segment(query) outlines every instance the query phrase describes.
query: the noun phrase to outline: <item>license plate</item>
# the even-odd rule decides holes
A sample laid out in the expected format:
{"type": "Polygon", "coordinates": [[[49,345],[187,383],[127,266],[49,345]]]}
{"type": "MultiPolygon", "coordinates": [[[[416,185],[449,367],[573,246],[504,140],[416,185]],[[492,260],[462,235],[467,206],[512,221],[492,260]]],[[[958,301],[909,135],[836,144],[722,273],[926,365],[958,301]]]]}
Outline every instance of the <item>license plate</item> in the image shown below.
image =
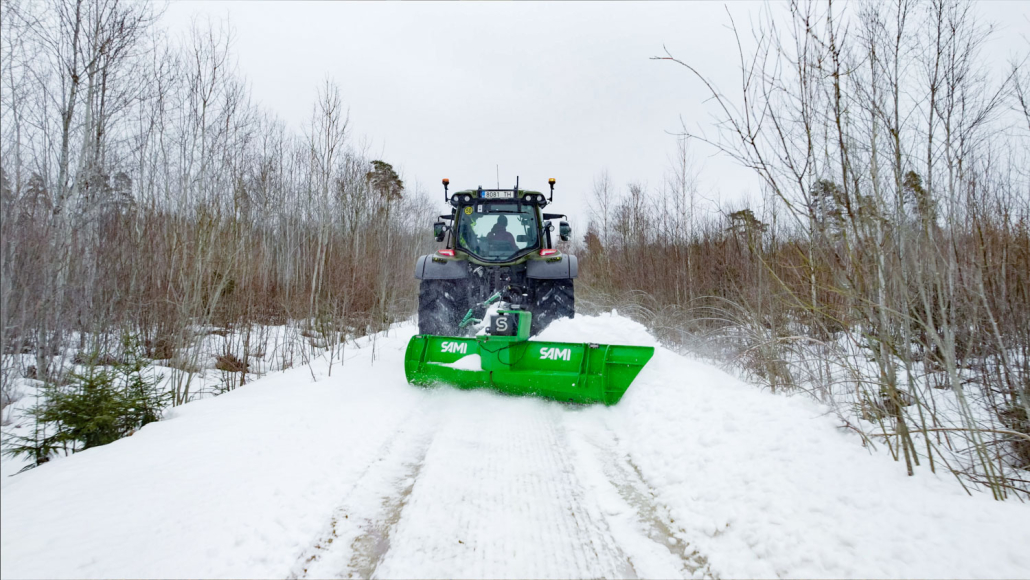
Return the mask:
{"type": "Polygon", "coordinates": [[[485,191],[483,195],[484,199],[502,199],[509,198],[513,197],[513,192],[509,191],[485,191]]]}

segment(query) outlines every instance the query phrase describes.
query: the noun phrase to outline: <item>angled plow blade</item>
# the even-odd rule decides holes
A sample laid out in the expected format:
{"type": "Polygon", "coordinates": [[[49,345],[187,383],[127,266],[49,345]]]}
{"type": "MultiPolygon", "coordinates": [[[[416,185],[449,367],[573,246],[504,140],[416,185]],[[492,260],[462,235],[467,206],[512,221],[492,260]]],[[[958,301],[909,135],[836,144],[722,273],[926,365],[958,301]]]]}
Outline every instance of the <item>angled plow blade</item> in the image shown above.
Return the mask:
{"type": "Polygon", "coordinates": [[[527,341],[520,337],[482,336],[473,338],[418,335],[410,339],[405,356],[405,374],[410,383],[422,386],[445,384],[464,389],[487,388],[514,395],[533,395],[565,402],[617,404],[636,376],[653,355],[654,347],[535,341],[527,341]]]}

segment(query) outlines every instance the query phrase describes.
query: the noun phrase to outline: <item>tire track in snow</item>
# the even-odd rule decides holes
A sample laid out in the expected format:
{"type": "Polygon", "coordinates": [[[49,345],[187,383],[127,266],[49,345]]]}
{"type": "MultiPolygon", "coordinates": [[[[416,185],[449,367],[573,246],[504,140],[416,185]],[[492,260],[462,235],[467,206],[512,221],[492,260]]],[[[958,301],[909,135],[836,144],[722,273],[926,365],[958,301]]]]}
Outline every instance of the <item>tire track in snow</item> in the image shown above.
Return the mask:
{"type": "Polygon", "coordinates": [[[622,483],[617,483],[620,495],[635,508],[640,519],[647,527],[647,537],[666,548],[683,561],[684,570],[693,578],[718,578],[711,573],[707,557],[702,554],[681,537],[686,531],[683,527],[676,526],[666,506],[656,503],[657,493],[643,480],[643,475],[632,459],[625,457],[624,461],[631,471],[625,472],[626,477],[622,483]]]}
{"type": "Polygon", "coordinates": [[[351,577],[370,577],[379,561],[389,548],[390,532],[397,520],[420,469],[433,434],[433,420],[423,409],[412,411],[400,424],[402,428],[379,448],[376,454],[377,460],[368,465],[344,496],[343,502],[334,510],[326,529],[312,545],[302,554],[289,578],[351,577]]]}
{"type": "Polygon", "coordinates": [[[643,577],[678,577],[713,578],[706,558],[685,540],[685,530],[674,521],[666,507],[658,502],[658,494],[646,482],[640,470],[622,449],[621,442],[616,432],[598,414],[569,414],[570,431],[576,435],[573,449],[584,480],[591,482],[591,494],[601,506],[610,528],[631,561],[643,577]]]}
{"type": "Polygon", "coordinates": [[[390,548],[391,533],[398,522],[419,474],[425,454],[424,447],[417,463],[410,464],[407,476],[399,486],[399,493],[383,499],[381,516],[375,520],[369,520],[362,527],[364,534],[355,539],[351,545],[352,555],[344,578],[371,578],[375,573],[377,567],[390,548]]]}

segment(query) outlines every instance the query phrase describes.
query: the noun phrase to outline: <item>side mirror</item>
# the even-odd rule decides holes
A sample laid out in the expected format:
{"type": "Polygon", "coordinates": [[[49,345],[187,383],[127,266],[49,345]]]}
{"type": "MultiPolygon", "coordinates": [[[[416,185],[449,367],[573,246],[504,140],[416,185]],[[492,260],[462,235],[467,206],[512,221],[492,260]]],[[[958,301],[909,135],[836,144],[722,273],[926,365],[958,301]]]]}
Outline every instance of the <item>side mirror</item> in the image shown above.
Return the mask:
{"type": "Polygon", "coordinates": [[[559,233],[561,241],[569,241],[571,237],[572,233],[571,227],[569,223],[561,220],[559,227],[559,233]]]}
{"type": "Polygon", "coordinates": [[[434,231],[435,241],[442,242],[444,238],[445,232],[445,224],[442,222],[435,222],[434,225],[434,231]]]}

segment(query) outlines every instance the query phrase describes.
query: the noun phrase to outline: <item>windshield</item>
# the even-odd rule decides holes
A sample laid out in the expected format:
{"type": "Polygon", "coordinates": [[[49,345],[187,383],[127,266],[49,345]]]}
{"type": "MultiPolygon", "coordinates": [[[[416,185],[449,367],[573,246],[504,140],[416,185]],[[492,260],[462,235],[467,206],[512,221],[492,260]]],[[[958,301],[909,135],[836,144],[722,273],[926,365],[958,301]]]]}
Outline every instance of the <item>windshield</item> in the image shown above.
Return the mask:
{"type": "Polygon", "coordinates": [[[517,203],[478,203],[459,209],[458,246],[485,260],[496,261],[504,261],[513,257],[527,249],[536,247],[538,234],[535,210],[533,206],[523,205],[520,212],[517,203]]]}

